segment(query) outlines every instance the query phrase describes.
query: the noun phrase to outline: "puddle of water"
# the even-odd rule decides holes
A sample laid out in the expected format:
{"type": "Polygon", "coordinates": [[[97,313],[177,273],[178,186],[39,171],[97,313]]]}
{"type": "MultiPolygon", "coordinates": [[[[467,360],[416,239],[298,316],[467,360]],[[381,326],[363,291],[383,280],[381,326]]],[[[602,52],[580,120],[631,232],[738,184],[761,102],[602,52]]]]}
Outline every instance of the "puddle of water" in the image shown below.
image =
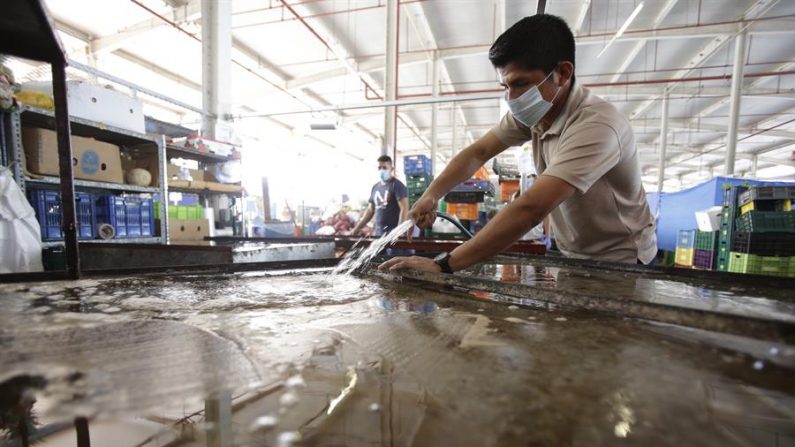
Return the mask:
{"type": "MultiPolygon", "coordinates": [[[[50,430],[42,445],[62,439],[62,445],[74,445],[74,416],[87,416],[94,445],[136,446],[148,439],[159,446],[178,439],[181,445],[294,445],[317,446],[354,445],[431,446],[566,445],[608,446],[623,443],[660,446],[788,445],[795,442],[795,387],[791,372],[771,360],[795,357],[793,346],[778,345],[765,348],[766,358],[731,352],[742,340],[711,333],[692,334],[677,328],[584,313],[509,307],[498,302],[466,300],[457,294],[340,275],[331,282],[325,272],[306,275],[251,274],[65,282],[37,286],[0,286],[0,434],[10,433],[7,421],[24,421],[34,433],[50,430]]],[[[589,287],[604,294],[626,292],[595,274],[570,281],[571,272],[524,266],[498,274],[555,287],[589,287]]],[[[677,283],[652,284],[658,294],[676,295],[677,283]]],[[[480,275],[499,270],[486,265],[480,275]]],[[[706,295],[728,292],[707,288],[706,295]]]]}

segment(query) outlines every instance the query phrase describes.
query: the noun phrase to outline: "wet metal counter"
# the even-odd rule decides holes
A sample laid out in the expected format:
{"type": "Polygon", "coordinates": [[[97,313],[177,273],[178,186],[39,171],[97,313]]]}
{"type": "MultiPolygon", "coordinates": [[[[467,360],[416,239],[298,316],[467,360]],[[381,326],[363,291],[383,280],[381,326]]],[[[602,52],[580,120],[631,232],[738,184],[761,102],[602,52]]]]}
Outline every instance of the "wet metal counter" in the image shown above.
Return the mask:
{"type": "Polygon", "coordinates": [[[399,275],[368,271],[355,275],[329,276],[331,259],[174,268],[152,274],[89,273],[80,281],[0,284],[0,429],[16,438],[0,445],[14,445],[23,436],[44,446],[75,445],[160,446],[306,445],[311,446],[497,446],[528,445],[781,446],[795,443],[795,299],[791,280],[689,272],[528,256],[502,256],[454,275],[407,273],[399,275]]]}

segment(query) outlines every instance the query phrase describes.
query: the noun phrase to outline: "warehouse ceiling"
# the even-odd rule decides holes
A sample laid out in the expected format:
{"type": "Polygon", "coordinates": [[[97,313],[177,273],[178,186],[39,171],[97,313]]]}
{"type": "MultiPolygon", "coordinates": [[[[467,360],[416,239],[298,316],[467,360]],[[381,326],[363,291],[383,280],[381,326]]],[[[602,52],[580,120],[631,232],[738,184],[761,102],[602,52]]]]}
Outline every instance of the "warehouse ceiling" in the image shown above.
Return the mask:
{"type": "MultiPolygon", "coordinates": [[[[795,173],[795,47],[791,44],[795,27],[795,2],[787,0],[647,0],[624,34],[605,49],[611,39],[641,2],[637,0],[548,0],[546,11],[565,18],[577,35],[576,79],[614,103],[634,124],[647,191],[657,189],[662,97],[669,96],[669,130],[665,190],[676,190],[724,172],[735,37],[748,32],[735,174],[751,177],[792,180],[795,173]]],[[[382,107],[325,112],[284,114],[353,104],[378,103],[384,95],[386,0],[234,0],[233,8],[233,111],[239,122],[258,129],[305,130],[311,120],[333,119],[363,143],[360,156],[368,159],[379,145],[385,121],[382,107]]],[[[407,102],[432,96],[432,60],[438,58],[441,97],[478,93],[493,94],[493,99],[438,104],[438,157],[442,166],[456,150],[487,132],[501,117],[497,77],[486,56],[489,46],[502,30],[536,10],[536,0],[404,0],[400,1],[398,98],[407,102]]],[[[201,108],[201,25],[199,0],[46,0],[71,59],[201,108]]],[[[428,153],[431,139],[431,104],[409,104],[399,107],[398,154],[428,153]]],[[[196,126],[198,116],[171,103],[142,95],[151,115],[196,126]]],[[[22,80],[46,76],[46,70],[30,65],[22,80]]],[[[345,147],[347,153],[356,155],[357,148],[345,147]]]]}

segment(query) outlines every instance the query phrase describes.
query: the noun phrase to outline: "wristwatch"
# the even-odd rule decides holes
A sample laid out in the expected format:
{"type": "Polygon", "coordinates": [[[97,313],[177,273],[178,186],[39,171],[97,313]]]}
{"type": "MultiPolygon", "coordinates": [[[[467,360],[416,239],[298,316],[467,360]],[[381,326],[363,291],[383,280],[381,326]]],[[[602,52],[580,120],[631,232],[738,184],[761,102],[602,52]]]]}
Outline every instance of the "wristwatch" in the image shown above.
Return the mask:
{"type": "Polygon", "coordinates": [[[443,252],[435,257],[433,260],[436,264],[440,266],[443,273],[452,274],[453,272],[449,264],[449,260],[451,256],[449,252],[443,252]]]}

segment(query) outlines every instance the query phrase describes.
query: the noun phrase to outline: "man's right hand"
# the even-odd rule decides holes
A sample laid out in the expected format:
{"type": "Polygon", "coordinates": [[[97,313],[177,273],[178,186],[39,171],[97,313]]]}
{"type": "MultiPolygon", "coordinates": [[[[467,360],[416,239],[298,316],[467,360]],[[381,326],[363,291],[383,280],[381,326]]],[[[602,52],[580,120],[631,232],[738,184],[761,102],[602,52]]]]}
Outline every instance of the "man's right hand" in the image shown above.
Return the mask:
{"type": "Polygon", "coordinates": [[[436,219],[436,210],[438,205],[438,201],[429,196],[423,195],[414,205],[409,212],[409,216],[414,222],[418,226],[423,229],[432,227],[432,226],[436,219]]]}

